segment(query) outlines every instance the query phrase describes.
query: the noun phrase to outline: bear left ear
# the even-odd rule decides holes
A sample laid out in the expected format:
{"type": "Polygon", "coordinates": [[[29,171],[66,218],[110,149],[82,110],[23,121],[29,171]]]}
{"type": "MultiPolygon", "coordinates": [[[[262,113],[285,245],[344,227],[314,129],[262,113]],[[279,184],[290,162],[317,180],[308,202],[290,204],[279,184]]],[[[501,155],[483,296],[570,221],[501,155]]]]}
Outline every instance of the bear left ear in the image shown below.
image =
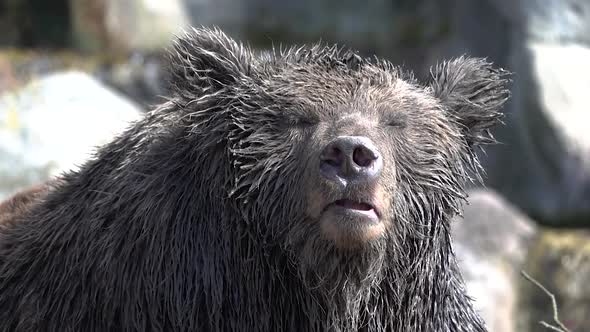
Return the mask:
{"type": "Polygon", "coordinates": [[[434,94],[440,101],[452,120],[458,124],[469,146],[496,142],[488,129],[501,122],[502,113],[501,108],[511,95],[508,86],[510,73],[502,69],[493,69],[492,64],[480,58],[470,58],[460,57],[452,61],[448,61],[431,68],[431,81],[430,86],[434,94]]]}
{"type": "Polygon", "coordinates": [[[249,47],[235,41],[217,28],[210,29],[206,28],[194,29],[186,32],[179,38],[175,40],[172,48],[169,53],[169,69],[171,76],[170,83],[177,92],[193,94],[213,93],[226,87],[247,79],[251,73],[253,64],[253,54],[249,47]]]}

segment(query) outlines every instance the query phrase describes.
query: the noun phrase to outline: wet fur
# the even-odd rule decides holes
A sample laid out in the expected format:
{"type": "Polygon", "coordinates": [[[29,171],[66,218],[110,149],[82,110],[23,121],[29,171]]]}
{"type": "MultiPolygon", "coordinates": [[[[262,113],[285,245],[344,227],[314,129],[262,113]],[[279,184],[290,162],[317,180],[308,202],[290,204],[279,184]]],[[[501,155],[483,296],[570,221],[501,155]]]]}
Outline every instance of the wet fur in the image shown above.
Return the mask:
{"type": "MultiPolygon", "coordinates": [[[[320,45],[257,54],[216,30],[201,29],[190,32],[175,42],[170,61],[172,96],[102,149],[78,171],[65,174],[63,181],[21,220],[0,231],[0,331],[324,331],[485,331],[484,324],[475,312],[467,295],[451,248],[449,222],[465,199],[464,185],[479,168],[474,147],[493,141],[487,130],[501,119],[500,107],[508,97],[506,74],[480,59],[460,58],[434,67],[429,82],[422,83],[386,61],[362,58],[347,50],[320,45]],[[385,135],[380,144],[395,158],[386,174],[387,212],[386,235],[361,250],[340,250],[322,236],[317,222],[307,212],[314,179],[308,170],[313,169],[322,139],[308,141],[314,127],[322,123],[320,108],[324,110],[349,103],[354,102],[399,101],[399,134],[385,135]]],[[[330,196],[330,189],[314,194],[330,196]]]]}
{"type": "Polygon", "coordinates": [[[0,227],[8,227],[17,222],[33,209],[35,205],[41,202],[53,186],[57,184],[58,180],[56,179],[41,184],[35,185],[19,191],[10,196],[0,203],[0,227]]]}

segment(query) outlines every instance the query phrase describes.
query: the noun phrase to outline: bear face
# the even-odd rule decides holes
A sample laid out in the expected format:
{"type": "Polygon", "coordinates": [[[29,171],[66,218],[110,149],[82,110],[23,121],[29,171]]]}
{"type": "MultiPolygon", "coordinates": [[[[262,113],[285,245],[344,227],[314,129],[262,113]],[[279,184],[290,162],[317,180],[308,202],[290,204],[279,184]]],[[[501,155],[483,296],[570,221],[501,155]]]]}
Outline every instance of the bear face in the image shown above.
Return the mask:
{"type": "Polygon", "coordinates": [[[172,60],[176,82],[193,82],[192,86],[176,86],[177,96],[188,105],[196,99],[215,95],[216,105],[199,114],[210,129],[193,129],[202,134],[201,141],[223,141],[230,168],[227,172],[231,186],[229,195],[235,209],[250,222],[261,239],[283,245],[296,257],[303,270],[311,270],[323,280],[331,280],[345,274],[346,269],[369,272],[358,268],[360,260],[374,269],[385,261],[395,261],[395,257],[386,257],[388,253],[398,252],[408,237],[419,238],[432,234],[434,225],[445,221],[458,210],[464,195],[464,182],[471,180],[470,174],[478,175],[479,165],[474,150],[477,145],[493,142],[487,130],[501,120],[500,108],[509,96],[505,71],[496,69],[481,59],[459,58],[433,68],[428,81],[420,82],[410,74],[384,60],[362,58],[350,51],[319,45],[257,55],[218,31],[208,34],[196,33],[177,42],[175,56],[172,60]],[[327,266],[330,272],[320,273],[327,266]]]}
{"type": "Polygon", "coordinates": [[[464,183],[479,170],[475,147],[493,141],[488,131],[501,117],[500,108],[508,97],[506,73],[479,59],[461,58],[436,66],[423,83],[384,60],[362,58],[352,52],[320,45],[257,54],[217,30],[198,29],[178,39],[170,53],[170,98],[105,146],[77,171],[66,174],[16,222],[0,229],[0,308],[0,330],[169,330],[302,331],[315,330],[464,331],[486,331],[483,323],[471,306],[452,254],[448,224],[464,197],[464,183]]]}

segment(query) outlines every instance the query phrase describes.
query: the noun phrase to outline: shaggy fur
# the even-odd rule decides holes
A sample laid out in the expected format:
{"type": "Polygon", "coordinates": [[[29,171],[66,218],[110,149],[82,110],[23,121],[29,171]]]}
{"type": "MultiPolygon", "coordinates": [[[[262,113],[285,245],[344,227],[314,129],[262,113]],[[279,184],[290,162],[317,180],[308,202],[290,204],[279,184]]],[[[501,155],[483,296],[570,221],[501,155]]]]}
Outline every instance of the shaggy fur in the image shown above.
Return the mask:
{"type": "MultiPolygon", "coordinates": [[[[433,68],[429,82],[421,82],[384,60],[362,58],[350,51],[319,45],[256,54],[217,30],[198,29],[176,40],[170,59],[172,96],[165,102],[104,147],[78,170],[64,175],[62,182],[18,221],[0,231],[0,331],[486,331],[467,297],[451,247],[448,224],[465,199],[464,185],[479,168],[474,147],[493,141],[487,130],[500,120],[500,108],[508,97],[506,73],[481,59],[459,58],[433,68]],[[337,191],[318,175],[318,156],[323,146],[338,134],[363,134],[373,139],[385,159],[378,192],[383,209],[384,234],[361,248],[342,249],[329,240],[317,224],[322,204],[338,198],[337,191]]],[[[364,196],[368,188],[351,186],[344,194],[364,196]]]]}
{"type": "Polygon", "coordinates": [[[27,214],[35,204],[41,201],[52,187],[53,182],[58,182],[56,180],[26,188],[16,193],[4,201],[0,203],[0,227],[9,227],[13,223],[27,214]]]}

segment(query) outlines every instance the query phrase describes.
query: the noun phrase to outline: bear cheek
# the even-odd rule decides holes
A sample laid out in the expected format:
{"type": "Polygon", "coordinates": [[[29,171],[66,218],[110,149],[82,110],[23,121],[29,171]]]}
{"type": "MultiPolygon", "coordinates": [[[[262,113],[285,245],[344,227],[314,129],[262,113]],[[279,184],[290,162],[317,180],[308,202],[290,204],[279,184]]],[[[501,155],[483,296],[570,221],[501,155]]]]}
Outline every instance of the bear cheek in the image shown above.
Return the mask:
{"type": "Polygon", "coordinates": [[[323,208],[326,204],[325,199],[325,195],[323,195],[318,186],[311,186],[307,191],[307,200],[306,215],[314,220],[320,218],[323,208]]]}
{"type": "Polygon", "coordinates": [[[393,193],[393,184],[391,189],[381,184],[376,187],[374,198],[375,196],[374,204],[376,208],[379,212],[380,218],[381,223],[387,227],[391,224],[393,215],[392,209],[393,193]]]}
{"type": "Polygon", "coordinates": [[[387,220],[390,221],[394,219],[395,215],[394,211],[394,207],[396,203],[396,198],[398,193],[399,187],[396,180],[390,180],[387,185],[382,186],[383,193],[382,197],[383,197],[382,205],[383,203],[383,212],[384,218],[387,217],[387,220]]]}

